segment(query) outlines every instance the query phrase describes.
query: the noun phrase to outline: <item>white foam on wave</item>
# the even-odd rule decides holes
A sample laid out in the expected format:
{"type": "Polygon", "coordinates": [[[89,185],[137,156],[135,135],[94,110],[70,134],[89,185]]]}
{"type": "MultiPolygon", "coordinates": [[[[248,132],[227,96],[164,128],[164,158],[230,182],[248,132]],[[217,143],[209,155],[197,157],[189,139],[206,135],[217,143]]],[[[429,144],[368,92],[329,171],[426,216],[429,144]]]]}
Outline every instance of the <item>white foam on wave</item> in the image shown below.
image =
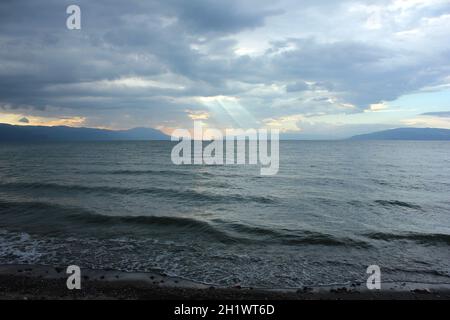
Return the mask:
{"type": "Polygon", "coordinates": [[[40,244],[40,240],[34,239],[28,234],[24,232],[11,232],[4,230],[0,230],[0,260],[10,263],[26,264],[30,264],[38,262],[42,254],[39,250],[40,244]]]}

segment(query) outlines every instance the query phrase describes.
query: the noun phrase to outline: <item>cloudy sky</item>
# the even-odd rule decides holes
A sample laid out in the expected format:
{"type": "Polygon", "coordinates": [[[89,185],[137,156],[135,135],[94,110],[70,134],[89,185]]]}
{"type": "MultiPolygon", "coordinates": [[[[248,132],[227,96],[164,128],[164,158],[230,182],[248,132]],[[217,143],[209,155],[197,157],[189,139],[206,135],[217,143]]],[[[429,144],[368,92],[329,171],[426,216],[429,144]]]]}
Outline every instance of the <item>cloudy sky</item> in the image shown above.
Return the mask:
{"type": "Polygon", "coordinates": [[[341,137],[384,129],[405,126],[450,128],[450,0],[386,0],[372,1],[340,0],[229,0],[211,1],[203,0],[125,1],[1,0],[0,8],[0,122],[25,125],[63,125],[123,129],[141,126],[158,128],[167,133],[176,128],[191,128],[194,120],[201,121],[205,127],[234,128],[277,128],[289,135],[304,138],[320,138],[341,137]],[[81,30],[67,30],[66,25],[66,7],[72,3],[81,7],[81,30]]]}

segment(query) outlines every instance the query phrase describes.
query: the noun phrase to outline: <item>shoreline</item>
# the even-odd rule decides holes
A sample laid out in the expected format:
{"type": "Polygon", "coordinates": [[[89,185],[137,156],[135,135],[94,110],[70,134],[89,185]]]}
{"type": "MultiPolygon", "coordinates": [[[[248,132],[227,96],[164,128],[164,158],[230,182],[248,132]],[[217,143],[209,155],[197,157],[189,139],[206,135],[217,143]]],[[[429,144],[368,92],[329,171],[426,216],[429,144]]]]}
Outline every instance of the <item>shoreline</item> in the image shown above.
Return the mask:
{"type": "Polygon", "coordinates": [[[66,286],[67,275],[65,267],[58,267],[38,265],[0,265],[0,300],[39,300],[43,299],[56,300],[86,299],[101,300],[107,299],[142,300],[386,300],[450,300],[450,284],[400,283],[388,283],[382,286],[381,290],[368,290],[364,284],[353,284],[346,286],[307,287],[292,289],[273,289],[242,287],[224,287],[202,284],[178,278],[151,273],[128,272],[109,270],[82,269],[81,282],[81,290],[68,290],[66,286]]]}

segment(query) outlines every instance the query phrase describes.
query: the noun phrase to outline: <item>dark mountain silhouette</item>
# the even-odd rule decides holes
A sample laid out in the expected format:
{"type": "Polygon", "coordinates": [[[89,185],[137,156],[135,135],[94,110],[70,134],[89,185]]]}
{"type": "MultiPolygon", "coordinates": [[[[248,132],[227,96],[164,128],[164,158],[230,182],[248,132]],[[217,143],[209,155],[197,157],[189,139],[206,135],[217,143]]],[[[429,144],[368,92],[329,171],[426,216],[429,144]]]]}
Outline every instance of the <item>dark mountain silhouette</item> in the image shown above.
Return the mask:
{"type": "Polygon", "coordinates": [[[367,134],[357,135],[348,139],[352,140],[450,140],[450,130],[446,129],[428,128],[398,128],[396,129],[387,130],[367,134]]]}
{"type": "Polygon", "coordinates": [[[6,124],[0,124],[0,141],[19,141],[23,142],[34,141],[105,141],[128,140],[168,140],[170,137],[155,129],[149,128],[136,128],[128,130],[123,130],[117,131],[101,129],[87,128],[78,128],[63,126],[48,127],[44,126],[17,126],[6,124]]]}

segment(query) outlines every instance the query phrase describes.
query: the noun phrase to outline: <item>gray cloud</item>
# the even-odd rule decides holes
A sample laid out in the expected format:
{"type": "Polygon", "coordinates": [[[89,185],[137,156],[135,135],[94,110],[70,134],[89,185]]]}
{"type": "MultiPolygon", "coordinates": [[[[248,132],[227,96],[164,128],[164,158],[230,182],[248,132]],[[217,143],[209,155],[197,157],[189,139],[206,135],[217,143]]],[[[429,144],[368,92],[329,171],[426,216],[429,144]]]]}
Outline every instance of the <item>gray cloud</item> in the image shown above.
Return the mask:
{"type": "MultiPolygon", "coordinates": [[[[360,112],[372,103],[391,100],[424,87],[443,83],[450,72],[450,46],[443,45],[425,53],[420,45],[407,39],[400,45],[385,42],[380,30],[377,34],[367,32],[367,40],[348,36],[346,32],[354,27],[350,18],[324,32],[321,25],[338,19],[332,15],[322,17],[320,13],[344,12],[347,7],[366,4],[371,2],[305,1],[301,2],[284,0],[279,2],[248,0],[209,1],[203,0],[136,1],[76,1],[82,8],[82,31],[70,31],[65,28],[65,8],[74,1],[43,0],[39,1],[5,0],[0,2],[0,104],[10,111],[19,110],[51,116],[84,116],[94,125],[136,126],[145,121],[154,125],[165,124],[174,126],[188,120],[185,109],[205,109],[195,96],[236,96],[258,122],[266,118],[298,113],[311,114],[341,112],[330,100],[353,104],[356,108],[344,112],[360,112]],[[235,50],[243,45],[239,36],[272,27],[273,21],[289,15],[292,10],[300,16],[289,25],[300,30],[295,38],[280,27],[279,38],[268,43],[265,51],[256,55],[235,54],[235,50]],[[119,82],[124,79],[137,79],[137,83],[119,82]]],[[[440,4],[410,15],[401,26],[411,28],[420,21],[419,17],[438,18],[450,9],[440,4]]],[[[397,32],[400,27],[390,26],[388,32],[397,32]]],[[[433,27],[433,37],[439,37],[440,31],[433,27]]]]}
{"type": "Polygon", "coordinates": [[[425,59],[419,63],[411,58],[406,51],[389,49],[360,42],[348,41],[342,41],[322,44],[312,39],[290,39],[281,44],[277,43],[274,48],[285,47],[289,44],[295,45],[295,49],[278,54],[270,60],[281,79],[291,79],[300,78],[313,81],[321,81],[325,79],[335,91],[342,92],[346,100],[364,109],[370,104],[385,100],[392,100],[404,94],[419,89],[428,84],[438,82],[447,76],[450,68],[450,61],[441,60],[442,64],[439,69],[429,69],[435,62],[425,59]],[[392,61],[402,61],[398,64],[392,64],[392,61]]]}
{"type": "Polygon", "coordinates": [[[303,81],[297,81],[297,82],[287,85],[286,90],[288,92],[295,92],[304,91],[309,89],[309,85],[303,81]]]}
{"type": "Polygon", "coordinates": [[[431,112],[423,113],[420,115],[432,116],[439,117],[450,118],[450,111],[444,111],[440,112],[431,112]]]}

